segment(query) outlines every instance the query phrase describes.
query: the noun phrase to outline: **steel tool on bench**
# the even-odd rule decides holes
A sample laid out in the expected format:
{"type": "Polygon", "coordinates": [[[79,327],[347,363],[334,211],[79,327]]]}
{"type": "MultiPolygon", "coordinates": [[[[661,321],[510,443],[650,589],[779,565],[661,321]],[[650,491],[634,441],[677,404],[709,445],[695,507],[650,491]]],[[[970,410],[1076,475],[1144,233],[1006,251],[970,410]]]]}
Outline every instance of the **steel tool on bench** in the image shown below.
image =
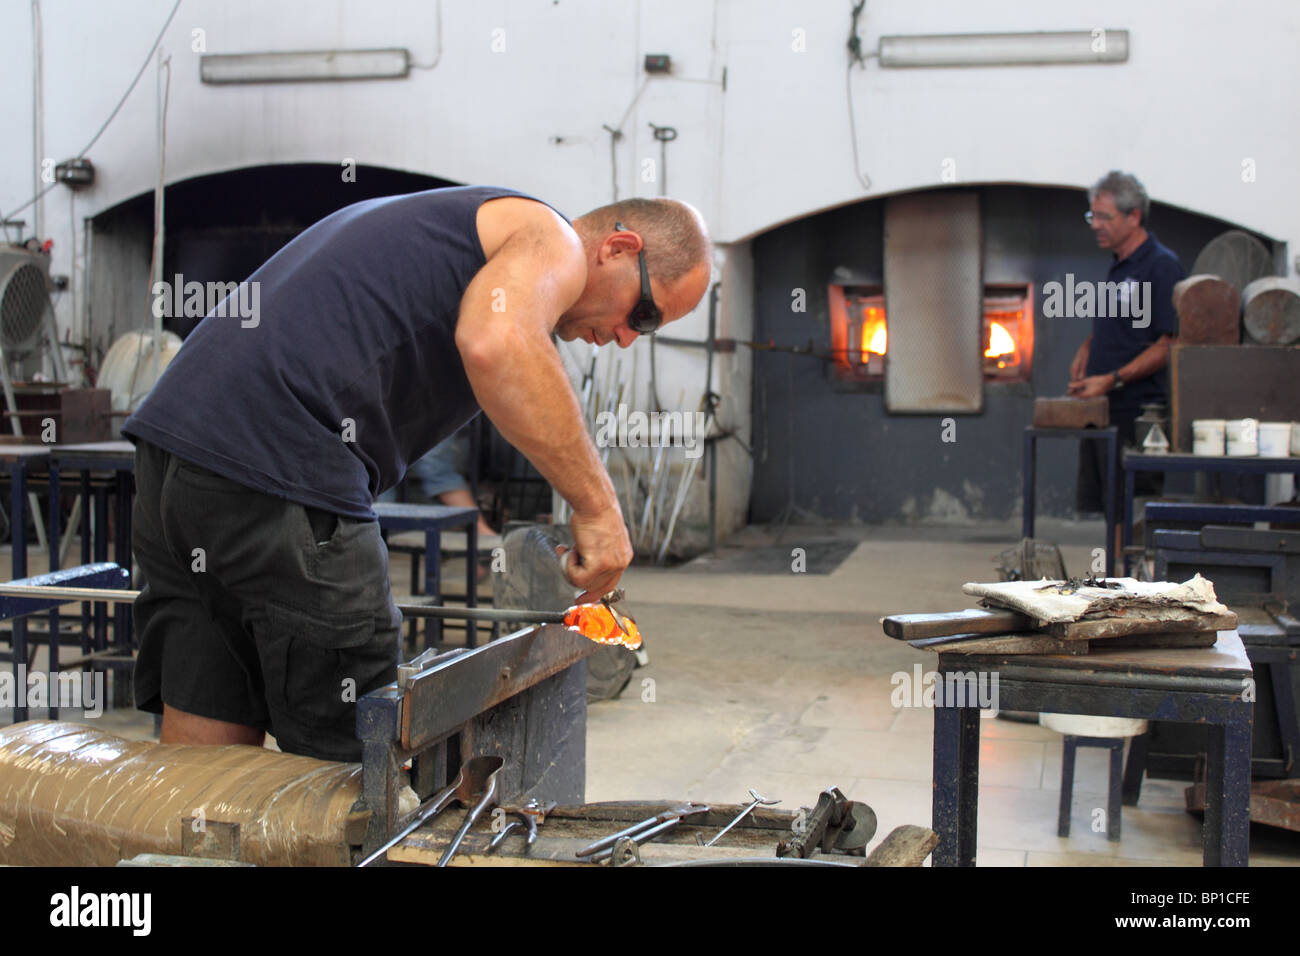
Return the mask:
{"type": "Polygon", "coordinates": [[[838,788],[832,787],[822,792],[816,806],[806,820],[803,828],[789,841],[782,841],[777,847],[777,857],[807,858],[815,849],[827,853],[837,850],[850,855],[862,855],[877,827],[875,813],[865,804],[848,801],[838,788]]]}
{"type": "Polygon", "coordinates": [[[629,839],[639,845],[648,841],[663,832],[677,825],[683,817],[706,812],[711,808],[707,805],[687,803],[669,808],[656,815],[594,842],[574,853],[579,858],[590,857],[592,862],[597,862],[611,856],[614,847],[620,840],[629,839]]]}
{"type": "Polygon", "coordinates": [[[383,855],[426,822],[436,816],[454,801],[468,804],[487,777],[494,774],[505,763],[502,758],[494,756],[473,758],[462,767],[454,782],[419,810],[411,822],[387,842],[360,862],[359,867],[366,866],[383,855]]]}
{"type": "Polygon", "coordinates": [[[471,759],[467,765],[467,772],[458,793],[458,798],[462,804],[468,804],[470,800],[477,799],[438,863],[437,867],[445,867],[455,855],[466,834],[486,808],[495,800],[497,792],[497,773],[505,763],[501,757],[480,757],[471,759]]]}
{"type": "Polygon", "coordinates": [[[513,821],[508,824],[492,839],[486,852],[493,853],[516,827],[527,827],[526,850],[536,842],[539,825],[545,822],[546,815],[555,809],[557,803],[552,801],[543,806],[535,797],[521,807],[509,808],[502,808],[508,814],[519,816],[524,822],[513,821]]]}
{"type": "Polygon", "coordinates": [[[751,787],[749,793],[753,799],[742,811],[742,812],[729,823],[716,835],[706,843],[701,844],[705,846],[713,846],[728,832],[738,824],[753,811],[755,807],[761,804],[767,806],[779,804],[779,799],[766,799],[751,787]]]}

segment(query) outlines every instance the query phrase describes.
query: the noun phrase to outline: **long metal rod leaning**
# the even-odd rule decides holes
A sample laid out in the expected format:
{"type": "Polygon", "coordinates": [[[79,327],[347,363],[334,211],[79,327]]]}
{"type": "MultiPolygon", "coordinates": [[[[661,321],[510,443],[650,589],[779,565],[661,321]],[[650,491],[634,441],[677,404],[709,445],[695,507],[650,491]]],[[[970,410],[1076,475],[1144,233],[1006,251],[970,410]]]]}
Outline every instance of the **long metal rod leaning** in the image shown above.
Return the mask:
{"type": "Polygon", "coordinates": [[[417,829],[430,818],[436,815],[444,809],[451,803],[456,789],[460,786],[461,780],[459,775],[454,782],[434,798],[425,809],[419,811],[411,823],[401,830],[388,841],[359,863],[357,867],[364,867],[377,859],[417,829]]]}
{"type": "MultiPolygon", "coordinates": [[[[467,608],[414,604],[398,604],[398,609],[407,617],[430,617],[508,622],[563,623],[565,611],[540,611],[485,608],[467,608]]],[[[69,602],[90,601],[109,603],[133,603],[141,593],[137,590],[0,584],[0,596],[54,599],[62,599],[69,602]]]]}
{"type": "Polygon", "coordinates": [[[750,787],[749,792],[753,799],[751,803],[746,806],[738,816],[734,819],[722,830],[709,841],[703,845],[707,847],[714,845],[731,829],[743,820],[758,804],[773,805],[780,803],[780,799],[768,799],[763,797],[750,787]]]}
{"type": "Polygon", "coordinates": [[[575,857],[585,857],[590,856],[611,847],[620,839],[640,833],[665,821],[672,811],[664,811],[650,818],[643,820],[615,833],[594,842],[575,852],[575,857]]]}
{"type": "MultiPolygon", "coordinates": [[[[650,841],[662,833],[677,826],[684,817],[673,817],[649,829],[640,831],[627,837],[639,846],[650,841]]],[[[612,857],[616,845],[612,845],[589,857],[590,862],[601,862],[612,857]]]]}

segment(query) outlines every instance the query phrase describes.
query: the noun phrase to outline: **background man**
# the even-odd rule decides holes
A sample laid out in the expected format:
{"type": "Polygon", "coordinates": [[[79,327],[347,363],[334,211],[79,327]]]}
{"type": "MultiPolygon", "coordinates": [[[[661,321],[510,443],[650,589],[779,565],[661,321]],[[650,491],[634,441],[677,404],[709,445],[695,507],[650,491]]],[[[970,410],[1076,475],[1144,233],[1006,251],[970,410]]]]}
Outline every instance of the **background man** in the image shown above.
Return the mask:
{"type": "Polygon", "coordinates": [[[612,482],[600,463],[551,337],[623,346],[692,310],[708,288],[711,248],[704,221],[693,207],[671,200],[626,200],[571,221],[534,197],[498,187],[457,187],[364,201],[337,211],[297,236],[248,279],[260,284],[260,314],[251,321],[212,313],[198,325],[145,402],[122,428],[138,445],[134,551],[146,584],[135,608],[141,647],[135,676],[137,706],[163,715],[162,742],[261,744],[268,729],[286,751],[335,760],[360,760],[354,728],[356,698],[396,678],[400,619],[389,588],[386,554],[370,502],[399,481],[408,466],[482,410],[572,506],[575,547],[565,572],[585,601],[613,589],[633,555],[612,482]]]}
{"type": "MultiPolygon", "coordinates": [[[[1098,295],[1092,334],[1081,344],[1071,364],[1069,394],[1086,398],[1106,395],[1109,400],[1111,424],[1116,426],[1121,447],[1135,441],[1135,422],[1143,403],[1167,402],[1167,365],[1170,347],[1177,332],[1177,319],[1172,302],[1173,286],[1186,275],[1176,256],[1146,228],[1149,217],[1149,198],[1142,184],[1132,175],[1112,170],[1089,189],[1090,211],[1084,215],[1096,237],[1099,248],[1110,250],[1113,256],[1106,282],[1126,284],[1122,291],[1128,298],[1120,315],[1110,315],[1108,296],[1098,295]],[[1136,318],[1132,305],[1140,301],[1146,313],[1136,318]]],[[[1096,441],[1079,442],[1078,510],[1096,512],[1104,509],[1104,454],[1096,441]]],[[[1160,494],[1163,477],[1144,473],[1137,476],[1138,495],[1160,494]]],[[[1117,484],[1115,500],[1118,504],[1122,486],[1117,484]]]]}

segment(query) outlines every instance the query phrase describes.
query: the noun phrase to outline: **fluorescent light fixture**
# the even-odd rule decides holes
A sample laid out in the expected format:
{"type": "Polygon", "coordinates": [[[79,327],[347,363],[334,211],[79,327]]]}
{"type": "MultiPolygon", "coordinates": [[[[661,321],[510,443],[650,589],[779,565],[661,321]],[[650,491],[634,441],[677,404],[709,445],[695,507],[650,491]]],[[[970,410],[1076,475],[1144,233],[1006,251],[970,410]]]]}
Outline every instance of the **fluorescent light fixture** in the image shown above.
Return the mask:
{"type": "Polygon", "coordinates": [[[409,72],[409,54],[405,48],[388,49],[275,52],[244,54],[211,54],[201,56],[200,72],[202,83],[217,84],[335,81],[366,79],[405,78],[409,72]]]}
{"type": "Polygon", "coordinates": [[[882,36],[877,50],[881,67],[944,67],[1030,65],[1125,62],[1128,58],[1128,30],[1096,30],[1088,31],[944,35],[882,36]]]}

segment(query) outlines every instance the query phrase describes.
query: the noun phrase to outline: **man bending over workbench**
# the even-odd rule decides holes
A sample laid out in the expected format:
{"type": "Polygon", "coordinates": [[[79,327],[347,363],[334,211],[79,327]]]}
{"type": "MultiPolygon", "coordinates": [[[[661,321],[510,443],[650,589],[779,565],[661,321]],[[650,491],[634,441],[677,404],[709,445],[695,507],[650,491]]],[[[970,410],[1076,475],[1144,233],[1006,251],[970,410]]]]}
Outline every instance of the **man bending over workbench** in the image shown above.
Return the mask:
{"type": "Polygon", "coordinates": [[[401,616],[393,602],[373,499],[399,481],[409,465],[481,410],[572,506],[575,547],[565,572],[585,601],[614,589],[633,554],[612,482],[600,463],[552,338],[623,346],[692,310],[708,288],[711,248],[704,221],[691,206],[671,200],[625,200],[570,221],[539,200],[507,188],[457,187],[365,201],[343,208],[301,233],[246,281],[258,284],[257,315],[217,308],[198,325],[140,409],[122,427],[137,445],[134,551],[145,584],[134,609],[141,644],[135,674],[137,707],[161,715],[164,743],[261,744],[269,730],[283,750],[332,760],[357,761],[355,699],[396,678],[401,616]]]}

